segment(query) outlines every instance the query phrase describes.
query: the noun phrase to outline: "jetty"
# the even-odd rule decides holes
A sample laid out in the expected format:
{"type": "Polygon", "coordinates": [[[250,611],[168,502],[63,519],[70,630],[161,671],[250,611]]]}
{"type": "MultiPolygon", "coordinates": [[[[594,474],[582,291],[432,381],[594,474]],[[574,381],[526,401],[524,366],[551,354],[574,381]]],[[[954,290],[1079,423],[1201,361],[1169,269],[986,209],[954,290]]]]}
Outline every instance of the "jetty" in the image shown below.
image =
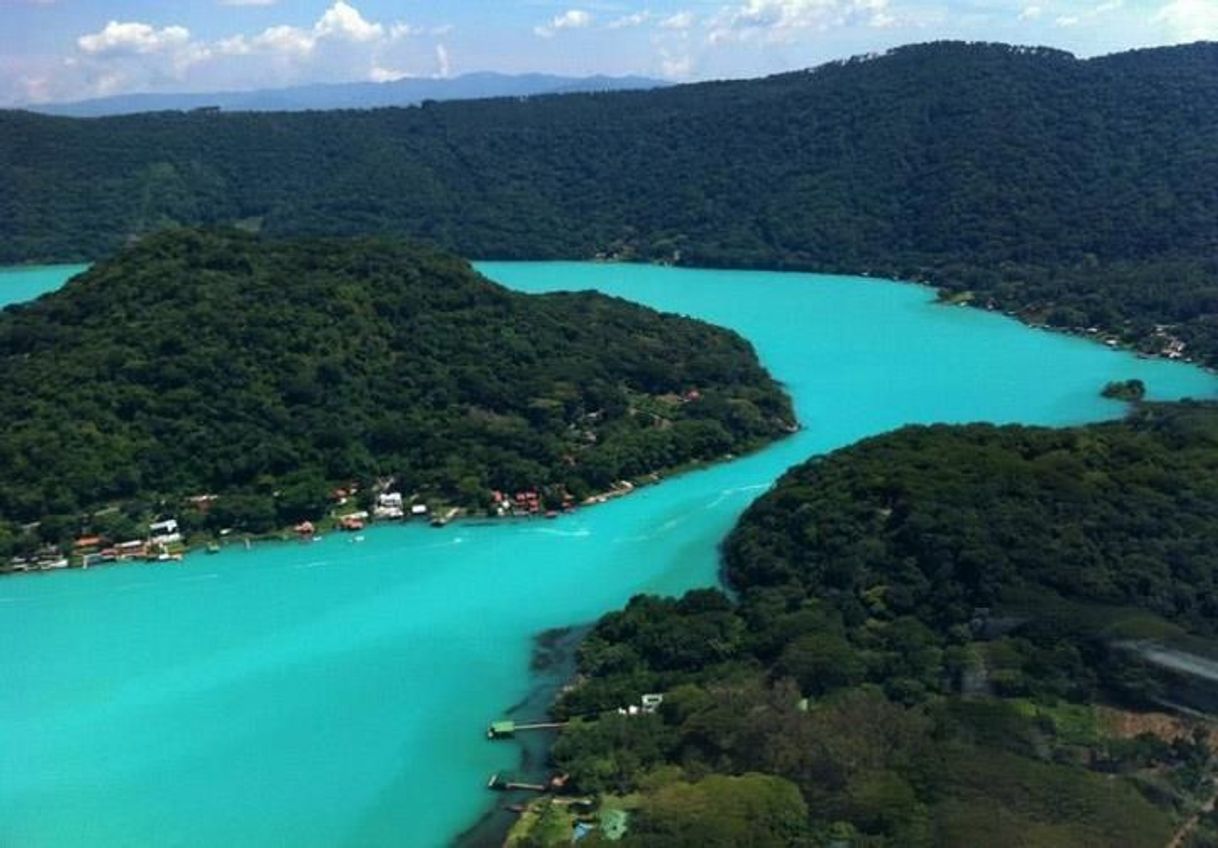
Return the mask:
{"type": "Polygon", "coordinates": [[[518,732],[554,729],[564,727],[567,722],[537,721],[518,723],[512,720],[499,720],[491,723],[488,727],[486,735],[488,739],[497,740],[512,738],[518,732]]]}
{"type": "Polygon", "coordinates": [[[495,773],[489,778],[486,788],[497,791],[515,791],[519,790],[526,791],[543,792],[547,791],[547,786],[543,784],[521,782],[513,780],[509,777],[504,777],[499,773],[495,773]]]}

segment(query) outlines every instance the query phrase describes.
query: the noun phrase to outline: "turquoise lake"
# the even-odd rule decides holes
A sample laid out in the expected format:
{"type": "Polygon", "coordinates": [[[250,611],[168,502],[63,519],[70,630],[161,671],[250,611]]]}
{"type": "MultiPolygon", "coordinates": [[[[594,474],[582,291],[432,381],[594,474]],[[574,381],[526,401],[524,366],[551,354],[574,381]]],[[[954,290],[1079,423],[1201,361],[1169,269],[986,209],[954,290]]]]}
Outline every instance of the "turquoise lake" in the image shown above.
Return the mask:
{"type": "MultiPolygon", "coordinates": [[[[928,289],[880,281],[817,275],[683,270],[629,265],[487,262],[477,267],[491,278],[524,292],[590,288],[733,328],[752,341],[765,364],[791,391],[804,430],[761,453],[676,478],[614,502],[551,521],[372,528],[362,544],[334,534],[315,544],[285,543],[190,557],[180,565],[134,565],[0,579],[0,846],[429,846],[446,844],[495,802],[483,786],[491,772],[515,766],[518,749],[485,741],[483,729],[529,692],[532,639],[541,630],[590,621],[640,592],[677,592],[716,581],[717,546],[742,510],[793,463],[905,423],[990,421],[1066,425],[1120,416],[1124,406],[1098,396],[1106,381],[1139,377],[1157,399],[1218,397],[1218,378],[1199,369],[1132,357],[1079,339],[1031,330],[1001,316],[935,305],[928,289]]],[[[0,300],[21,300],[56,286],[76,268],[0,272],[0,300]]]]}

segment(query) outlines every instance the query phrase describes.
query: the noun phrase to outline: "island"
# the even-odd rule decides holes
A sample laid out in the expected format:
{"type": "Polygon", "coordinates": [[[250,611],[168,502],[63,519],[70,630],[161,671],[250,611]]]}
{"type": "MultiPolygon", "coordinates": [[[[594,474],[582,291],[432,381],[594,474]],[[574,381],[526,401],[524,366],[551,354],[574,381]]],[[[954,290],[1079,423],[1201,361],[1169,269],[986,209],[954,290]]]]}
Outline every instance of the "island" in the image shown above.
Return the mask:
{"type": "Polygon", "coordinates": [[[547,515],[631,490],[634,481],[755,449],[796,426],[789,399],[759,363],[751,345],[735,333],[594,293],[518,294],[482,278],[466,262],[429,248],[383,238],[273,240],[234,230],[176,230],[149,237],[36,301],[0,313],[0,415],[10,425],[0,442],[0,555],[5,567],[26,570],[137,557],[173,558],[186,540],[226,540],[288,531],[310,536],[326,521],[353,530],[372,518],[434,517],[439,524],[459,511],[490,515],[547,515]]]}
{"type": "Polygon", "coordinates": [[[1122,381],[1114,381],[1107,383],[1101,393],[1106,398],[1134,402],[1143,400],[1146,393],[1146,386],[1142,380],[1134,378],[1122,381]]]}
{"type": "Polygon", "coordinates": [[[581,827],[607,841],[610,820],[645,845],[1124,846],[1203,845],[1218,833],[1210,811],[1216,791],[1212,711],[1218,688],[1206,671],[1218,649],[1218,405],[1141,405],[1127,421],[1062,430],[988,425],[907,427],[796,466],[749,508],[725,544],[725,574],[734,595],[703,588],[676,599],[641,596],[601,619],[578,650],[578,675],[556,703],[554,720],[565,723],[551,753],[562,786],[529,805],[509,844],[552,845],[551,836],[581,827]]]}

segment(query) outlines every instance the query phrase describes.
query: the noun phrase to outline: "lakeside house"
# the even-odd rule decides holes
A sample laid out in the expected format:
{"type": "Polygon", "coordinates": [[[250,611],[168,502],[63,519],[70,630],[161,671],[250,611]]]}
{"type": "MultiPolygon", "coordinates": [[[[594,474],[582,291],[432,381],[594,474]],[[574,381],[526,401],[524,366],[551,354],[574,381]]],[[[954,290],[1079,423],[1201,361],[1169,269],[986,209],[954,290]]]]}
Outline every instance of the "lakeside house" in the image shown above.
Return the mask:
{"type": "Polygon", "coordinates": [[[404,517],[403,498],[401,492],[382,492],[377,498],[373,511],[374,518],[382,519],[400,519],[404,517]]]}
{"type": "Polygon", "coordinates": [[[351,532],[363,530],[370,515],[365,511],[358,511],[343,515],[338,517],[338,525],[341,530],[351,532]]]}
{"type": "Polygon", "coordinates": [[[167,545],[180,543],[183,539],[177,519],[171,518],[151,523],[149,527],[150,541],[153,545],[167,545]]]}

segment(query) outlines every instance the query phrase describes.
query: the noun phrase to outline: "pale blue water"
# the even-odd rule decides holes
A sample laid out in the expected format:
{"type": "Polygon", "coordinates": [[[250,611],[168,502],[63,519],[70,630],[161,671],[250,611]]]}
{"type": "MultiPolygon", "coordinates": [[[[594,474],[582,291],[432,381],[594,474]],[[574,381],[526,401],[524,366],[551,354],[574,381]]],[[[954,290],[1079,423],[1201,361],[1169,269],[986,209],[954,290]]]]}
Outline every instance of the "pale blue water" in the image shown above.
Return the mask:
{"type": "Polygon", "coordinates": [[[70,277],[87,270],[88,265],[54,265],[52,266],[28,266],[12,268],[0,268],[0,306],[33,299],[42,294],[57,289],[70,277]]]}
{"type": "MultiPolygon", "coordinates": [[[[766,365],[792,392],[805,430],[765,452],[666,482],[628,498],[551,522],[374,528],[361,545],[336,535],[312,545],[284,544],[191,557],[182,565],[134,566],[0,579],[0,846],[286,846],[443,845],[495,800],[482,788],[489,773],[515,764],[514,747],[483,741],[484,726],[528,692],[531,638],[542,629],[588,621],[643,591],[673,592],[715,582],[717,546],[741,510],[791,464],[906,422],[992,420],[1062,425],[1119,416],[1122,406],[1097,395],[1107,380],[1141,377],[1155,398],[1218,397],[1218,379],[1195,368],[1143,360],[973,310],[935,306],[925,288],[826,276],[681,270],[619,265],[482,263],[485,274],[522,291],[591,288],[733,327],[752,340],[766,365]]],[[[8,273],[0,274],[0,292],[10,291],[8,273]]]]}

